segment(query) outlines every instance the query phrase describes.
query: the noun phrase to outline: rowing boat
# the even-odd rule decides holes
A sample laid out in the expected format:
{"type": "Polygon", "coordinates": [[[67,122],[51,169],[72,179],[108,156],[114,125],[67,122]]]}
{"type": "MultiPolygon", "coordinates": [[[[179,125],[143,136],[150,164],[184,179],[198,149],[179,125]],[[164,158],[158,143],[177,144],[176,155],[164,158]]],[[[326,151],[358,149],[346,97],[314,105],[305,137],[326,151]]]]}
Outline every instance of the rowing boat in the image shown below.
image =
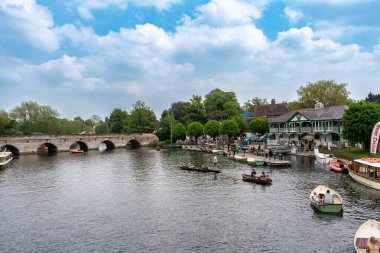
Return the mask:
{"type": "Polygon", "coordinates": [[[260,176],[253,176],[246,174],[242,174],[242,179],[243,181],[252,182],[260,184],[272,184],[272,179],[267,176],[266,177],[260,176]]]}
{"type": "Polygon", "coordinates": [[[181,170],[194,171],[200,172],[207,173],[207,172],[220,173],[220,170],[210,169],[207,167],[198,168],[193,165],[184,165],[180,166],[180,168],[181,170]]]}

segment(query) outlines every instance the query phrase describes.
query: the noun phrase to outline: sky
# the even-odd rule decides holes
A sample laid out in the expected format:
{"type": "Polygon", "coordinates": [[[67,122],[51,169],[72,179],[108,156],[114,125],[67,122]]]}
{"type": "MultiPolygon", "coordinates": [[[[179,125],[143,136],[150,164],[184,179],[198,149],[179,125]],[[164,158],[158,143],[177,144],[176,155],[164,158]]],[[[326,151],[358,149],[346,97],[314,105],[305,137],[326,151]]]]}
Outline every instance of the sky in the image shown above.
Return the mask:
{"type": "Polygon", "coordinates": [[[135,102],[141,100],[154,111],[157,117],[174,102],[187,101],[194,95],[204,96],[212,90],[217,88],[235,93],[241,105],[255,97],[279,102],[296,100],[298,87],[321,80],[333,80],[338,83],[346,83],[351,98],[358,100],[363,99],[371,92],[376,94],[380,92],[380,1],[374,0],[212,0],[0,0],[0,109],[8,112],[24,101],[32,101],[55,108],[62,118],[72,119],[77,116],[87,119],[95,114],[105,118],[116,108],[130,111],[135,102]]]}

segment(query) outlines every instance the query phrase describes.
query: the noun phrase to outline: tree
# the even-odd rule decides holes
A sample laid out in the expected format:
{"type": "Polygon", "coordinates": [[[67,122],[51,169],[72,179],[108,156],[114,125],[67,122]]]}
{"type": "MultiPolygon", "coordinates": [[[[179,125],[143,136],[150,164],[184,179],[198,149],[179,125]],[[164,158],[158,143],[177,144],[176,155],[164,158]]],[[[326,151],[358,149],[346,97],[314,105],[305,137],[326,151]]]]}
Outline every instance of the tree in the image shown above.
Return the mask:
{"type": "Polygon", "coordinates": [[[240,130],[238,124],[233,120],[224,120],[221,127],[221,134],[227,135],[229,138],[237,136],[240,132],[240,130]]]}
{"type": "Polygon", "coordinates": [[[259,119],[254,119],[249,123],[249,127],[252,132],[256,132],[262,134],[268,132],[269,128],[269,122],[267,118],[257,118],[259,119]]]}
{"type": "Polygon", "coordinates": [[[109,126],[109,131],[112,133],[123,133],[124,129],[128,122],[128,113],[125,111],[121,109],[115,108],[110,115],[108,122],[109,126]]]}
{"type": "Polygon", "coordinates": [[[244,133],[247,129],[247,127],[245,121],[242,116],[235,116],[231,119],[234,120],[238,125],[240,130],[239,134],[240,134],[244,133]]]}
{"type": "Polygon", "coordinates": [[[343,130],[342,131],[344,138],[351,142],[356,143],[361,143],[365,150],[369,151],[371,134],[374,126],[380,119],[380,105],[378,104],[366,102],[358,102],[356,103],[352,103],[348,109],[344,113],[342,121],[343,130]]]}
{"type": "Polygon", "coordinates": [[[188,102],[179,101],[179,102],[172,103],[170,108],[163,111],[161,115],[161,120],[167,116],[167,115],[171,115],[175,118],[174,119],[184,124],[186,123],[186,112],[185,107],[190,105],[190,103],[188,102]]]}
{"type": "Polygon", "coordinates": [[[54,133],[55,131],[54,127],[56,126],[59,115],[57,111],[49,106],[40,105],[35,102],[30,101],[26,102],[22,102],[20,106],[17,106],[10,111],[10,117],[16,121],[19,124],[21,132],[24,134],[30,134],[33,132],[41,132],[54,133]]]}
{"type": "Polygon", "coordinates": [[[196,121],[203,123],[205,123],[207,118],[206,113],[206,111],[204,105],[202,101],[202,97],[201,96],[193,95],[192,99],[190,99],[190,104],[184,107],[186,114],[185,119],[186,117],[186,122],[188,123],[196,121]]]}
{"type": "Polygon", "coordinates": [[[182,140],[186,139],[186,128],[181,122],[177,122],[173,127],[172,134],[173,142],[176,142],[178,140],[182,140]]]}
{"type": "Polygon", "coordinates": [[[109,125],[106,121],[100,121],[102,122],[98,122],[95,126],[95,133],[100,134],[105,134],[110,132],[109,125]]]}
{"type": "Polygon", "coordinates": [[[205,128],[205,134],[211,136],[211,137],[215,137],[219,135],[221,126],[219,122],[215,120],[210,120],[206,123],[205,128]]]}
{"type": "Polygon", "coordinates": [[[177,122],[172,115],[168,115],[163,119],[161,121],[161,125],[160,129],[156,132],[157,137],[162,141],[167,140],[171,140],[172,129],[173,127],[177,122]]]}
{"type": "Polygon", "coordinates": [[[149,133],[153,132],[156,127],[158,122],[154,113],[150,108],[145,105],[145,102],[141,101],[137,101],[134,105],[133,103],[133,108],[130,114],[127,130],[130,133],[149,133]]]}
{"type": "Polygon", "coordinates": [[[267,100],[266,99],[262,99],[258,97],[256,97],[244,103],[243,108],[244,111],[247,112],[253,112],[260,106],[267,104],[267,100]]]}
{"type": "Polygon", "coordinates": [[[324,106],[328,107],[331,106],[348,105],[351,101],[349,97],[350,92],[346,88],[347,84],[339,84],[332,80],[321,80],[314,83],[309,83],[305,86],[301,86],[297,92],[298,94],[298,99],[301,104],[303,108],[313,108],[317,102],[321,102],[324,106]]]}
{"type": "Polygon", "coordinates": [[[209,119],[213,119],[220,120],[228,119],[232,117],[241,113],[241,109],[234,92],[225,92],[219,89],[214,89],[205,96],[204,105],[209,119]]]}
{"type": "Polygon", "coordinates": [[[365,99],[368,102],[374,102],[380,104],[380,93],[378,94],[373,94],[371,91],[365,99]]]}
{"type": "Polygon", "coordinates": [[[204,127],[201,122],[196,121],[195,122],[191,122],[187,127],[187,135],[191,137],[195,137],[195,139],[196,139],[204,134],[204,127]]]}
{"type": "Polygon", "coordinates": [[[8,113],[2,110],[0,110],[0,135],[6,135],[12,126],[12,120],[8,117],[8,113]]]}

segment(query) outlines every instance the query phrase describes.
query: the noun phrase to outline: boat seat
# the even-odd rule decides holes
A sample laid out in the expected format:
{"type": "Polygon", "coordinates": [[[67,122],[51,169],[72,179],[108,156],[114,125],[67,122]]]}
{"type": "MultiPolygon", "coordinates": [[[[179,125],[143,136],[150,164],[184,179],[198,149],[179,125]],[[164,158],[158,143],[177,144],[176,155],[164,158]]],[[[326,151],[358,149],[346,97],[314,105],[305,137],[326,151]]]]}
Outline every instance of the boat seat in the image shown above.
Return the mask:
{"type": "Polygon", "coordinates": [[[368,248],[367,244],[368,238],[357,238],[356,241],[356,245],[359,250],[358,253],[366,253],[368,252],[368,248]]]}

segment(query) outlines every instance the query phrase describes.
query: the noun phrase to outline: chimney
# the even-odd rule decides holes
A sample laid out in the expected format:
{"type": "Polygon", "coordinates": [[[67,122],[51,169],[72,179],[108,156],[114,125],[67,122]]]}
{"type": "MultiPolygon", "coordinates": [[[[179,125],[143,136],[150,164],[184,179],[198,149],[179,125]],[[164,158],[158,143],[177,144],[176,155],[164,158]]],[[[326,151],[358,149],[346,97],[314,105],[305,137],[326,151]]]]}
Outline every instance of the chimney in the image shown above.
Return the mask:
{"type": "Polygon", "coordinates": [[[271,101],[271,105],[275,105],[275,99],[272,99],[271,101]]]}

